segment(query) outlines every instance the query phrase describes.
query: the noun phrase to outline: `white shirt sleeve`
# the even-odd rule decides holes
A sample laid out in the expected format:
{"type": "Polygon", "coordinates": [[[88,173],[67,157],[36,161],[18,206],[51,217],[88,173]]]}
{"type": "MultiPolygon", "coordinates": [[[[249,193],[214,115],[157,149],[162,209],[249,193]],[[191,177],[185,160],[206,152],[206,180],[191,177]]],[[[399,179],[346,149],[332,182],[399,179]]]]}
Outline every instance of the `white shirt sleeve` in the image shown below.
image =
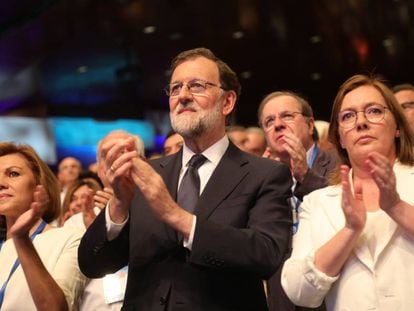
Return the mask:
{"type": "Polygon", "coordinates": [[[107,235],[108,241],[111,241],[115,239],[120,233],[129,219],[129,213],[127,218],[123,223],[119,224],[115,223],[111,220],[109,212],[109,201],[105,209],[105,217],[106,223],[107,235]]]}
{"type": "Polygon", "coordinates": [[[193,216],[193,220],[190,234],[188,239],[184,239],[183,242],[183,246],[191,251],[192,249],[192,245],[194,237],[195,230],[196,224],[196,220],[197,218],[194,214],[193,216]]]}

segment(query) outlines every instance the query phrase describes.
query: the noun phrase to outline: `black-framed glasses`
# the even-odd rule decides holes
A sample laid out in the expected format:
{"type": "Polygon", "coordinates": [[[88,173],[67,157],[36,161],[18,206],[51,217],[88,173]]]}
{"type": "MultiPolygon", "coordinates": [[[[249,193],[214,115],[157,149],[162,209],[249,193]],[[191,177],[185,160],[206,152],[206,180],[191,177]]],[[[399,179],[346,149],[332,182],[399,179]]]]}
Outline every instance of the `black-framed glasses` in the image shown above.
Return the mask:
{"type": "Polygon", "coordinates": [[[367,121],[371,123],[378,123],[382,121],[385,117],[385,113],[388,108],[384,106],[377,104],[367,106],[364,110],[357,111],[349,109],[342,111],[338,113],[338,122],[340,127],[347,128],[353,128],[356,124],[358,116],[358,113],[363,112],[364,115],[367,121]]]}
{"type": "Polygon", "coordinates": [[[274,126],[276,119],[278,118],[284,122],[286,123],[290,123],[294,122],[295,116],[299,114],[303,115],[303,113],[302,112],[294,111],[284,111],[277,115],[271,115],[267,117],[263,120],[262,125],[265,131],[267,131],[271,130],[274,126]]]}
{"type": "Polygon", "coordinates": [[[217,87],[226,90],[221,86],[213,83],[198,79],[197,79],[186,82],[180,82],[168,84],[164,89],[165,93],[170,97],[178,96],[181,90],[184,86],[194,95],[198,95],[203,94],[205,93],[208,87],[217,87]]]}

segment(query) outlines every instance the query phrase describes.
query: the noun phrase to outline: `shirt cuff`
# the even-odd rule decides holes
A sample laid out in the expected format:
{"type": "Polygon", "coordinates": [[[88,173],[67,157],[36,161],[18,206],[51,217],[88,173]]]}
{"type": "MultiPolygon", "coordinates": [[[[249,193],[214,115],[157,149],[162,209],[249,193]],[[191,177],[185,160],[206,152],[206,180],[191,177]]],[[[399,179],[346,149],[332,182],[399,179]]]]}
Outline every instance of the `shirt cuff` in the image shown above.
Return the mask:
{"type": "Polygon", "coordinates": [[[319,291],[323,291],[325,292],[329,291],[330,288],[333,283],[338,280],[339,276],[339,273],[337,276],[333,277],[327,275],[323,272],[316,268],[314,264],[314,257],[315,253],[313,251],[313,253],[306,257],[306,268],[307,268],[304,272],[304,276],[307,281],[314,287],[319,291]]]}
{"type": "Polygon", "coordinates": [[[119,224],[113,222],[110,217],[109,208],[109,202],[108,202],[105,209],[105,217],[106,223],[107,237],[108,241],[111,241],[115,239],[120,233],[128,221],[129,219],[129,214],[125,221],[119,224]]]}
{"type": "Polygon", "coordinates": [[[197,217],[195,215],[191,216],[193,217],[192,225],[189,237],[188,239],[184,239],[183,242],[183,246],[189,250],[191,251],[192,249],[192,247],[194,236],[196,225],[196,221],[197,217]]]}

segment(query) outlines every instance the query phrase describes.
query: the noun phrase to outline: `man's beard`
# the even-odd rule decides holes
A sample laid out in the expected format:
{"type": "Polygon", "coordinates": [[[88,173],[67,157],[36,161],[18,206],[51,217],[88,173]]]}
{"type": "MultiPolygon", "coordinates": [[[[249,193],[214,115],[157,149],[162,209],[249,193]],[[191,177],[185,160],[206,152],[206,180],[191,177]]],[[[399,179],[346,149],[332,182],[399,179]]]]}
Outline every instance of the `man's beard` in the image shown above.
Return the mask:
{"type": "Polygon", "coordinates": [[[189,107],[193,108],[197,112],[189,114],[178,114],[178,111],[183,108],[183,105],[179,104],[174,111],[170,112],[171,123],[173,130],[179,134],[184,137],[199,137],[206,132],[210,131],[216,127],[220,120],[222,116],[221,111],[221,103],[216,102],[214,106],[211,110],[204,110],[200,108],[197,104],[193,103],[186,104],[185,107],[189,107]]]}

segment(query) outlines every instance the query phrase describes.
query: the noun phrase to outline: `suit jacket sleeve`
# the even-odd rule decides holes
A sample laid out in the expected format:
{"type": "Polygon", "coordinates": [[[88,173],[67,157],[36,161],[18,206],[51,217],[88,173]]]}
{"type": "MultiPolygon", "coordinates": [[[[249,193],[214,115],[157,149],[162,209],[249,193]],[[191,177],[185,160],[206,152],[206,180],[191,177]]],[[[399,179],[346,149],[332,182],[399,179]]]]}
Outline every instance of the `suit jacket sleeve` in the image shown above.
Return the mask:
{"type": "Polygon", "coordinates": [[[303,197],[313,191],[324,187],[328,185],[329,175],[336,165],[337,159],[336,154],[332,151],[326,151],[320,150],[315,160],[313,167],[309,169],[304,178],[303,182],[297,184],[294,191],[294,195],[301,201],[303,201],[303,197]]]}
{"type": "Polygon", "coordinates": [[[288,167],[283,164],[270,161],[265,168],[266,172],[261,180],[245,180],[237,186],[244,190],[226,199],[224,205],[218,207],[207,220],[198,216],[190,260],[192,263],[210,268],[219,269],[241,270],[264,279],[270,276],[281,263],[284,256],[288,250],[292,227],[291,210],[287,200],[291,195],[292,179],[288,167]],[[235,214],[241,217],[247,217],[245,225],[237,224],[235,214]]]}
{"type": "Polygon", "coordinates": [[[129,222],[124,227],[118,237],[111,241],[107,241],[107,234],[105,217],[105,213],[104,209],[90,226],[82,238],[78,251],[78,260],[81,271],[89,278],[99,278],[104,276],[109,273],[113,273],[117,271],[128,264],[128,252],[129,246],[128,242],[129,222]]]}

